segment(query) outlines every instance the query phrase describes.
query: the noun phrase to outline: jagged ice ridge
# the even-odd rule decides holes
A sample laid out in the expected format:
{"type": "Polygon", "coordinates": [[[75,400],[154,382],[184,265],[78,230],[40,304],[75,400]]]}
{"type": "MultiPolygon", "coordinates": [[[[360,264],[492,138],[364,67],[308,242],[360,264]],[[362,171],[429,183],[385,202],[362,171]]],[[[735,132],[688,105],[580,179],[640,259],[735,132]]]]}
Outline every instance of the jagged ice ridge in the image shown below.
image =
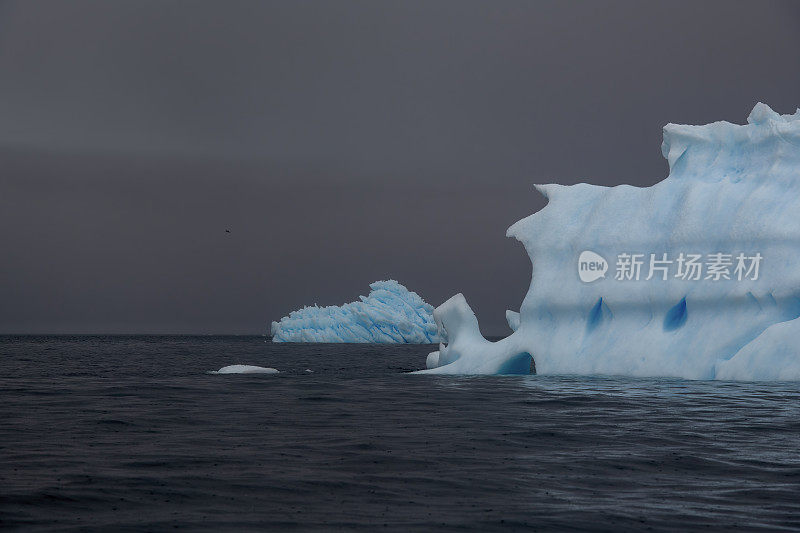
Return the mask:
{"type": "Polygon", "coordinates": [[[394,280],[373,282],[370,286],[371,290],[368,296],[360,296],[360,301],[327,307],[309,306],[296,311],[276,322],[272,322],[271,331],[273,342],[365,343],[436,343],[441,341],[433,316],[433,307],[427,303],[416,293],[394,280]]]}

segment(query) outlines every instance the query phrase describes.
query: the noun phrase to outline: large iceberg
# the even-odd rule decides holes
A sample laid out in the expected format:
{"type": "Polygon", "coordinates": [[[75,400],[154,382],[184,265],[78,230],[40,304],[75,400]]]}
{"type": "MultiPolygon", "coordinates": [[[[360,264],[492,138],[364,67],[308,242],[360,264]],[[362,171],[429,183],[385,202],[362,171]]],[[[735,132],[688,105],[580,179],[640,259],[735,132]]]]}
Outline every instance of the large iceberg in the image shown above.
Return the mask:
{"type": "Polygon", "coordinates": [[[368,296],[360,296],[360,300],[340,306],[309,306],[296,311],[276,322],[271,323],[272,342],[360,343],[436,343],[441,341],[432,313],[434,309],[416,293],[394,280],[373,282],[370,286],[371,290],[368,296]]]}
{"type": "Polygon", "coordinates": [[[668,124],[664,129],[662,151],[670,166],[669,177],[650,187],[547,184],[535,186],[549,201],[544,209],[512,225],[506,233],[523,243],[533,263],[532,283],[519,312],[506,313],[513,334],[493,344],[482,337],[474,314],[460,293],[435,309],[434,317],[451,342],[427,358],[428,373],[529,373],[534,367],[539,374],[666,376],[694,379],[800,380],[800,108],[794,115],[780,115],[761,102],[751,111],[746,125],[718,122],[702,126],[668,124]]]}

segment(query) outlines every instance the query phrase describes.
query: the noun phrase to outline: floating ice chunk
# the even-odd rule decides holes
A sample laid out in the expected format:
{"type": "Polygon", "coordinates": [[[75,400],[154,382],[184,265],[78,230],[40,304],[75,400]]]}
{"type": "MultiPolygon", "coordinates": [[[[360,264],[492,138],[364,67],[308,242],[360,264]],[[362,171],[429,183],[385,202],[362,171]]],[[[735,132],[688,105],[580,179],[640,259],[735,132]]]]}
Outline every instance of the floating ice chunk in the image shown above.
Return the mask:
{"type": "Polygon", "coordinates": [[[212,374],[248,374],[252,373],[259,374],[275,374],[280,372],[277,369],[268,367],[264,367],[249,365],[241,365],[238,364],[226,366],[216,371],[208,372],[212,374]]]}
{"type": "Polygon", "coordinates": [[[361,296],[359,301],[338,306],[318,307],[306,307],[293,313],[270,326],[274,342],[366,343],[414,343],[423,344],[440,342],[440,338],[432,315],[433,307],[425,302],[417,293],[410,291],[395,280],[373,282],[370,286],[371,290],[368,296],[361,296]]]}
{"type": "Polygon", "coordinates": [[[506,233],[523,243],[534,265],[532,281],[518,317],[506,314],[514,334],[493,344],[479,335],[477,320],[461,294],[455,296],[436,309],[433,316],[446,329],[450,343],[428,358],[426,373],[495,373],[522,369],[525,354],[531,354],[539,374],[669,376],[696,379],[800,379],[800,324],[793,319],[800,317],[800,171],[800,109],[794,115],[780,115],[759,102],[743,126],[721,121],[703,126],[667,124],[661,149],[670,166],[669,177],[650,187],[548,184],[535,187],[550,200],[542,210],[512,225],[506,233]],[[699,269],[689,270],[690,257],[699,269]]]}

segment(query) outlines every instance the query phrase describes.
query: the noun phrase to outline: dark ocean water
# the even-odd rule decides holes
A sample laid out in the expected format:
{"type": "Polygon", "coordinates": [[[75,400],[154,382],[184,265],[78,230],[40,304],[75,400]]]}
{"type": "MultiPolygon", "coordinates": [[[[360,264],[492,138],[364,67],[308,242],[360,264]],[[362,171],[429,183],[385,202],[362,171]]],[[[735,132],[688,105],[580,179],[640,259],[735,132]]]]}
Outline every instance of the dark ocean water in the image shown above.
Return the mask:
{"type": "Polygon", "coordinates": [[[700,382],[612,378],[539,377],[442,377],[405,374],[422,366],[431,346],[327,345],[271,344],[261,337],[0,337],[0,527],[30,530],[279,530],[504,531],[530,526],[554,530],[800,529],[800,384],[700,382]],[[210,375],[205,372],[236,363],[278,367],[277,375],[210,375]]]}

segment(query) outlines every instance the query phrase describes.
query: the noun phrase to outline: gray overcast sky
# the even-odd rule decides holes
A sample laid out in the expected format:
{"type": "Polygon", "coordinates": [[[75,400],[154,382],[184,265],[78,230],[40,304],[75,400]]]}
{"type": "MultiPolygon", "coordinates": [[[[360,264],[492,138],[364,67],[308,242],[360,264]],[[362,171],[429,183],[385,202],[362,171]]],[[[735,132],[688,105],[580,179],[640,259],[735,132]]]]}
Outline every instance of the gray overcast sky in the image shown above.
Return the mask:
{"type": "Polygon", "coordinates": [[[54,1],[0,1],[0,332],[114,332],[263,333],[269,322],[305,304],[340,304],[367,292],[369,281],[394,277],[435,305],[462,291],[478,314],[485,334],[506,334],[504,309],[518,309],[529,283],[531,265],[520,243],[504,237],[506,227],[544,205],[530,184],[542,182],[650,185],[666,176],[667,166],[660,153],[661,127],[668,122],[697,123],[725,120],[742,123],[757,100],[787,114],[800,105],[800,3],[771,1],[568,2],[530,1],[288,1],[284,2],[54,1]]]}

